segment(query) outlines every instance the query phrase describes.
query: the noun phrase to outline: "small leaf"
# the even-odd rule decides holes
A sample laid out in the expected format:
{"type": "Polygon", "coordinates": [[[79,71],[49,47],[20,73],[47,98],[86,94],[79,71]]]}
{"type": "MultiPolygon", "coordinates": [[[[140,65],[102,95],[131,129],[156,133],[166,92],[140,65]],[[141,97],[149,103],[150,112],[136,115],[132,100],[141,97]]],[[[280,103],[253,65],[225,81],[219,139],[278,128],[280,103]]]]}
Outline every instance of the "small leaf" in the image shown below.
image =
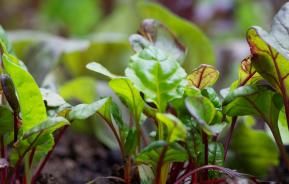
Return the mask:
{"type": "Polygon", "coordinates": [[[68,117],[69,121],[73,121],[75,119],[80,119],[78,120],[86,119],[91,116],[95,114],[96,114],[97,111],[103,107],[105,103],[109,100],[109,98],[106,98],[102,99],[90,104],[82,104],[72,107],[71,111],[69,112],[68,117]]]}
{"type": "Polygon", "coordinates": [[[95,62],[93,62],[86,65],[86,66],[88,69],[101,74],[106,76],[112,79],[115,78],[119,77],[113,74],[100,64],[95,62]]]}
{"type": "Polygon", "coordinates": [[[216,92],[213,88],[209,87],[205,88],[201,91],[201,93],[202,95],[206,97],[213,103],[216,108],[220,109],[222,106],[221,100],[216,92]]]}
{"type": "Polygon", "coordinates": [[[66,125],[70,125],[70,123],[65,118],[61,117],[52,117],[54,118],[50,118],[40,124],[39,124],[28,131],[26,132],[25,133],[23,137],[24,137],[24,139],[32,135],[37,133],[42,132],[43,136],[45,134],[50,134],[54,132],[56,130],[66,125]]]}
{"type": "Polygon", "coordinates": [[[168,142],[170,143],[176,141],[183,141],[186,139],[186,135],[187,133],[185,125],[176,117],[171,114],[167,114],[157,113],[156,116],[160,123],[162,123],[166,125],[168,133],[168,142]]]}
{"type": "Polygon", "coordinates": [[[40,90],[33,78],[29,73],[16,63],[14,62],[16,58],[10,55],[4,53],[3,58],[2,56],[5,71],[10,75],[14,84],[16,89],[21,111],[22,125],[23,131],[25,132],[47,119],[46,111],[45,107],[40,90]]]}
{"type": "Polygon", "coordinates": [[[187,109],[193,117],[207,134],[211,135],[215,135],[216,133],[210,128],[209,124],[212,123],[212,119],[213,120],[216,113],[216,110],[214,106],[208,98],[201,96],[194,96],[190,97],[187,97],[186,101],[186,105],[187,109]]]}
{"type": "Polygon", "coordinates": [[[209,65],[203,64],[201,65],[195,69],[187,76],[187,80],[189,81],[189,85],[192,85],[200,89],[213,85],[217,81],[219,76],[219,73],[213,66],[209,65]]]}
{"type": "Polygon", "coordinates": [[[112,79],[109,83],[109,85],[117,95],[121,97],[128,106],[134,117],[136,121],[137,124],[139,120],[144,107],[144,102],[141,96],[140,95],[139,91],[135,88],[130,80],[126,78],[114,78],[116,79],[112,79]]]}
{"type": "Polygon", "coordinates": [[[130,129],[128,132],[128,134],[126,138],[124,148],[127,155],[129,155],[133,154],[137,145],[137,138],[136,131],[134,129],[130,129]]]}
{"type": "Polygon", "coordinates": [[[256,72],[256,70],[253,65],[251,59],[253,58],[250,56],[246,58],[241,62],[241,64],[239,70],[239,77],[238,81],[239,86],[254,84],[260,80],[262,79],[262,78],[259,73],[256,72]]]}

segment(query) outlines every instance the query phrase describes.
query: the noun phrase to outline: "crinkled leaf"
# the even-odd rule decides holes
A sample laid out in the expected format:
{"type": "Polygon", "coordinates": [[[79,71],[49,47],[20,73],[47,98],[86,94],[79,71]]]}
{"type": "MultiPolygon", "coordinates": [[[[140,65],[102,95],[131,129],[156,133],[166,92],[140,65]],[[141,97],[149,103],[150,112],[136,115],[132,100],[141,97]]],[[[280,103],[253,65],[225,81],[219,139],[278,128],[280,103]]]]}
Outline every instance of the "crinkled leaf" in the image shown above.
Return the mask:
{"type": "Polygon", "coordinates": [[[4,106],[0,106],[0,135],[2,135],[10,132],[13,131],[13,113],[8,108],[4,106]]]}
{"type": "Polygon", "coordinates": [[[271,29],[271,32],[268,33],[259,27],[253,27],[248,30],[247,35],[247,40],[250,46],[251,52],[253,56],[252,61],[253,65],[258,73],[269,82],[284,96],[289,96],[289,32],[288,34],[289,27],[289,3],[286,3],[277,14],[274,18],[271,29]]]}
{"type": "Polygon", "coordinates": [[[88,69],[96,72],[106,76],[112,79],[115,78],[119,77],[113,74],[100,64],[95,62],[93,62],[86,65],[86,66],[88,69]]]}
{"type": "Polygon", "coordinates": [[[28,131],[24,133],[24,138],[26,138],[34,134],[40,133],[40,131],[43,135],[46,134],[50,134],[57,130],[58,129],[66,125],[70,125],[70,123],[65,118],[61,117],[51,117],[53,118],[49,118],[45,121],[40,124],[39,124],[28,131]]]}
{"type": "Polygon", "coordinates": [[[189,85],[192,85],[200,89],[210,86],[212,86],[218,80],[219,74],[218,70],[216,70],[213,66],[204,64],[203,64],[199,66],[199,67],[195,69],[187,76],[187,80],[189,81],[189,85]]]}
{"type": "Polygon", "coordinates": [[[14,61],[16,58],[4,53],[3,58],[2,56],[5,71],[10,75],[15,86],[20,105],[21,110],[22,126],[24,132],[28,131],[28,130],[46,120],[47,118],[45,106],[42,97],[40,90],[33,78],[29,73],[16,63],[14,61]]]}
{"type": "Polygon", "coordinates": [[[184,67],[186,70],[188,72],[202,63],[211,64],[215,64],[215,56],[212,45],[208,39],[198,27],[190,22],[186,21],[175,15],[170,12],[170,11],[155,3],[147,2],[142,2],[138,4],[139,12],[142,18],[151,18],[156,20],[165,24],[168,28],[185,46],[188,50],[187,56],[184,63],[184,67]]]}
{"type": "Polygon", "coordinates": [[[72,107],[71,111],[69,112],[68,117],[69,121],[71,121],[75,119],[86,119],[91,116],[95,114],[96,114],[97,111],[101,109],[104,105],[110,98],[103,98],[105,99],[101,99],[93,103],[89,104],[80,104],[76,106],[72,107]]]}
{"type": "Polygon", "coordinates": [[[185,71],[181,67],[178,62],[174,60],[170,60],[162,51],[154,47],[148,47],[137,53],[131,57],[131,61],[128,68],[125,71],[126,76],[131,80],[139,91],[143,92],[147,101],[155,103],[160,111],[164,112],[168,102],[174,99],[181,97],[183,92],[180,88],[184,85],[184,79],[186,75],[185,71]]]}
{"type": "Polygon", "coordinates": [[[156,116],[160,123],[162,123],[167,127],[167,131],[168,137],[167,139],[170,144],[170,142],[179,141],[183,141],[186,139],[186,135],[187,133],[185,125],[176,117],[171,114],[167,114],[157,113],[156,116]]]}
{"type": "Polygon", "coordinates": [[[139,119],[144,107],[144,102],[141,96],[140,95],[139,91],[135,88],[130,80],[126,78],[114,78],[116,79],[112,79],[109,83],[109,85],[117,95],[121,97],[123,100],[128,106],[134,117],[137,122],[135,123],[138,123],[139,119]]]}
{"type": "Polygon", "coordinates": [[[212,119],[213,120],[216,113],[216,110],[214,106],[211,101],[207,98],[202,96],[194,96],[190,97],[187,97],[186,101],[186,105],[187,109],[193,117],[203,129],[207,134],[211,135],[215,135],[216,133],[210,128],[209,124],[212,123],[212,119]]]}

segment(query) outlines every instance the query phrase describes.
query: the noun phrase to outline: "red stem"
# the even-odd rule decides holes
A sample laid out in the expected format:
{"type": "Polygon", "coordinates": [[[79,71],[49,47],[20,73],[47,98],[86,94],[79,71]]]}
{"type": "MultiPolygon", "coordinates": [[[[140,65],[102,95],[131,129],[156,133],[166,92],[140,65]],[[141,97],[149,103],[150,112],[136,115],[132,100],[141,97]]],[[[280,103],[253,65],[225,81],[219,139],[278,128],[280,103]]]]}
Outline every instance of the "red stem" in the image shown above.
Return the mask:
{"type": "Polygon", "coordinates": [[[35,156],[36,147],[35,147],[33,148],[32,148],[29,158],[29,167],[31,168],[33,160],[34,154],[35,156]]]}
{"type": "Polygon", "coordinates": [[[233,133],[237,120],[237,116],[236,116],[232,118],[232,120],[228,136],[227,137],[224,150],[224,160],[226,160],[227,152],[228,152],[229,144],[230,144],[233,133]]]}
{"type": "MultiPolygon", "coordinates": [[[[1,157],[5,159],[6,159],[6,150],[4,142],[4,138],[2,134],[0,137],[1,146],[0,144],[1,148],[1,157]]],[[[7,172],[7,167],[3,168],[1,170],[1,183],[2,183],[4,184],[6,180],[7,172]]]]}
{"type": "Polygon", "coordinates": [[[60,140],[64,133],[68,127],[68,125],[67,125],[63,127],[58,134],[55,140],[55,143],[52,148],[48,153],[44,159],[41,163],[36,172],[32,178],[31,184],[34,184],[41,173],[44,167],[49,159],[55,148],[57,144],[60,140]]]}
{"type": "MultiPolygon", "coordinates": [[[[208,147],[208,135],[204,132],[202,132],[202,136],[204,147],[205,158],[204,159],[204,165],[208,165],[208,156],[209,152],[208,147]]],[[[205,172],[204,175],[204,180],[207,180],[208,178],[208,170],[203,171],[205,172]]]]}
{"type": "Polygon", "coordinates": [[[200,167],[189,172],[184,175],[174,183],[177,184],[182,184],[184,179],[185,180],[188,176],[189,177],[194,174],[205,169],[206,170],[208,169],[219,170],[223,172],[231,177],[238,176],[239,174],[234,171],[218,166],[214,165],[206,165],[201,167],[200,167]]]}
{"type": "Polygon", "coordinates": [[[40,132],[29,146],[23,153],[19,158],[16,164],[15,163],[15,168],[13,174],[11,178],[11,183],[15,183],[15,179],[19,178],[18,177],[18,170],[22,161],[29,150],[31,150],[31,149],[38,139],[42,133],[43,132],[40,132]]]}

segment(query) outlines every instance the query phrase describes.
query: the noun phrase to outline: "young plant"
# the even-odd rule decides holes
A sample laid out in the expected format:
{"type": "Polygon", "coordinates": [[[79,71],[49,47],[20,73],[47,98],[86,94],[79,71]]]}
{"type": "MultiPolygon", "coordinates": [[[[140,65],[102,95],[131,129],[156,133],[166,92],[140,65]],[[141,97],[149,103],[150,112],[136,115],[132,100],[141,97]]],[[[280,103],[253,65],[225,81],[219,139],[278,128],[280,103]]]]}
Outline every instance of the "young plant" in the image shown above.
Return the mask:
{"type": "Polygon", "coordinates": [[[1,183],[35,183],[36,179],[32,179],[34,169],[35,169],[40,161],[55,145],[54,143],[53,132],[62,127],[66,127],[70,124],[67,119],[59,115],[47,117],[46,107],[40,89],[35,82],[33,78],[29,73],[22,62],[15,56],[2,28],[0,30],[0,57],[1,65],[0,69],[1,91],[0,118],[0,154],[1,158],[0,171],[0,175],[1,183]]]}

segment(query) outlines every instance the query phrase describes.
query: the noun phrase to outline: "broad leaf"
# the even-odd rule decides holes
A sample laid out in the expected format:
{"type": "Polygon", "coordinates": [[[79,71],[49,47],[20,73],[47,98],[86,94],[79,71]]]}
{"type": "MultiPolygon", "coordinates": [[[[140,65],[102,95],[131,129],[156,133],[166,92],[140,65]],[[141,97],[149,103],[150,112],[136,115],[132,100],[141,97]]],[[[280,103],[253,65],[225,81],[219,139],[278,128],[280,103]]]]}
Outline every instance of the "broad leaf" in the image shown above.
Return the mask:
{"type": "Polygon", "coordinates": [[[181,67],[178,62],[174,60],[170,60],[162,51],[154,47],[150,46],[137,53],[131,57],[131,61],[128,68],[125,71],[126,76],[131,80],[139,91],[143,92],[147,101],[152,102],[156,104],[160,112],[164,112],[166,108],[168,102],[174,99],[181,97],[183,92],[181,89],[184,84],[184,79],[186,75],[185,71],[181,67]]]}
{"type": "Polygon", "coordinates": [[[160,123],[163,123],[167,128],[167,139],[169,143],[176,141],[183,141],[186,139],[186,135],[187,133],[185,125],[176,117],[171,114],[167,114],[157,113],[156,116],[160,123]]]}
{"type": "Polygon", "coordinates": [[[48,89],[42,88],[40,90],[44,101],[45,101],[47,106],[50,107],[58,107],[66,104],[66,103],[63,98],[59,95],[48,89]]]}
{"type": "Polygon", "coordinates": [[[19,65],[14,62],[19,62],[16,58],[11,55],[4,53],[3,58],[2,56],[5,71],[10,75],[15,86],[19,100],[21,110],[22,126],[24,132],[39,124],[43,121],[47,119],[45,106],[42,97],[40,90],[33,78],[30,74],[19,65]]]}
{"type": "Polygon", "coordinates": [[[248,30],[247,35],[247,40],[250,46],[251,52],[253,56],[252,61],[253,65],[258,73],[276,88],[284,98],[288,100],[289,92],[289,42],[289,36],[288,32],[289,26],[289,13],[288,9],[289,7],[289,3],[286,3],[277,14],[274,18],[272,25],[271,32],[268,33],[259,27],[253,27],[248,30]]]}
{"type": "Polygon", "coordinates": [[[268,123],[271,128],[277,125],[279,112],[282,106],[281,97],[273,91],[265,86],[244,86],[238,88],[230,93],[223,101],[223,109],[224,113],[230,116],[256,115],[261,117],[268,123]]]}
{"type": "Polygon", "coordinates": [[[186,70],[188,72],[202,63],[211,64],[215,64],[215,56],[212,45],[208,39],[198,27],[190,22],[186,21],[175,15],[170,12],[170,11],[155,3],[147,2],[142,2],[138,4],[140,16],[144,19],[145,18],[151,18],[163,23],[167,26],[169,30],[171,30],[174,35],[183,43],[188,50],[187,56],[184,63],[184,67],[186,70]]]}
{"type": "Polygon", "coordinates": [[[45,121],[29,130],[30,131],[25,132],[24,137],[25,138],[26,138],[34,134],[40,133],[40,131],[43,135],[46,134],[50,134],[54,132],[56,130],[66,125],[70,125],[70,123],[65,118],[61,117],[52,117],[54,118],[49,118],[45,121]]]}
{"type": "Polygon", "coordinates": [[[128,106],[134,117],[136,122],[134,123],[138,123],[142,112],[144,107],[144,102],[141,96],[140,95],[139,91],[135,88],[130,80],[126,78],[114,78],[116,79],[112,79],[109,83],[109,85],[117,95],[121,97],[123,100],[128,106]]]}
{"type": "Polygon", "coordinates": [[[201,65],[195,69],[187,76],[187,80],[189,81],[189,85],[192,85],[200,89],[210,86],[212,86],[217,80],[219,76],[219,73],[213,66],[209,65],[203,64],[201,65]]]}

